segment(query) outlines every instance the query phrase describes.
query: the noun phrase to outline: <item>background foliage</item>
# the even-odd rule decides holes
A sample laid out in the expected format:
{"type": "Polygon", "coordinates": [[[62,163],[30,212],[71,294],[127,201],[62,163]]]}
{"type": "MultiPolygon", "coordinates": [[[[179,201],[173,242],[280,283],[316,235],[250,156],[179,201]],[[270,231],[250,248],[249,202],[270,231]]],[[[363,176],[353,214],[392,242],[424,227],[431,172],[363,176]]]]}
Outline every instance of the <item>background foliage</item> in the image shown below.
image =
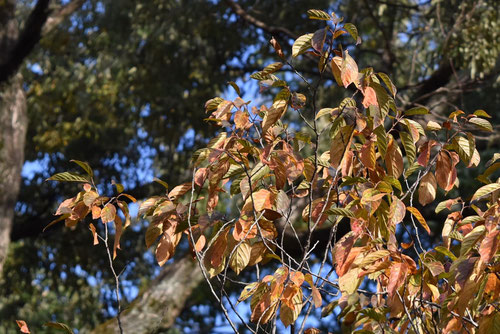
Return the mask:
{"type": "MultiPolygon", "coordinates": [[[[314,25],[303,18],[309,7],[333,10],[358,26],[363,43],[351,53],[361,67],[369,65],[390,75],[401,94],[398,103],[405,107],[421,104],[429,106],[432,116],[440,120],[457,107],[468,112],[479,108],[488,110],[497,124],[496,106],[500,101],[498,91],[499,11],[494,1],[400,1],[396,3],[381,1],[286,1],[239,1],[236,6],[229,1],[115,1],[88,2],[57,30],[42,40],[23,70],[28,97],[30,122],[26,152],[27,163],[13,233],[13,241],[1,288],[0,317],[5,328],[16,328],[13,319],[20,318],[29,319],[34,328],[48,319],[66,322],[78,328],[91,328],[114,314],[113,298],[108,285],[112,283],[101,248],[88,248],[90,235],[60,228],[39,232],[51,219],[55,204],[61,197],[61,188],[41,181],[50,175],[69,168],[67,161],[73,158],[87,161],[98,171],[100,183],[108,185],[111,179],[122,181],[134,196],[141,199],[162,189],[150,184],[153,175],[173,184],[188,178],[190,171],[185,168],[190,152],[205,141],[216,129],[201,120],[205,119],[204,102],[227,89],[227,81],[237,80],[248,95],[254,97],[255,85],[243,84],[250,74],[271,62],[272,50],[267,42],[274,34],[285,50],[289,50],[295,33],[314,31],[314,25]]],[[[144,287],[157,271],[150,253],[143,248],[144,229],[141,221],[136,221],[137,228],[126,230],[118,263],[129,262],[124,277],[125,296],[133,297],[137,288],[144,287]]],[[[187,305],[186,311],[177,321],[184,328],[209,328],[219,323],[220,315],[211,308],[187,305]],[[203,315],[198,319],[193,316],[193,310],[203,315]]],[[[319,92],[318,100],[321,105],[336,105],[344,96],[331,77],[319,92]]],[[[491,136],[476,136],[479,151],[488,158],[498,149],[496,130],[491,136]]],[[[469,196],[476,175],[459,170],[464,176],[456,195],[469,196]]],[[[311,78],[317,78],[318,72],[313,62],[305,58],[293,64],[311,78]]],[[[424,211],[435,238],[439,238],[442,219],[424,211]]],[[[27,0],[18,9],[21,22],[33,4],[27,0]]],[[[200,298],[196,303],[208,305],[210,298],[200,298]]],[[[300,80],[291,83],[301,88],[300,80]]],[[[209,295],[200,287],[202,297],[209,295]]]]}

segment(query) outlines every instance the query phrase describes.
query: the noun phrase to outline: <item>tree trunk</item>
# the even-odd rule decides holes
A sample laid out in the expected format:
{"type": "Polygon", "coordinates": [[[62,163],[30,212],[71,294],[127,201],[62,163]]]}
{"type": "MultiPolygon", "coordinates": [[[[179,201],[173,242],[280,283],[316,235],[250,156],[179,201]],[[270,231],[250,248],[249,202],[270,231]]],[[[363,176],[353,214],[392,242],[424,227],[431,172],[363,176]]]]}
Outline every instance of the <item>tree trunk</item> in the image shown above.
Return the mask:
{"type": "MultiPolygon", "coordinates": [[[[181,312],[192,292],[204,279],[200,268],[197,262],[188,255],[182,259],[177,260],[166,267],[155,280],[152,281],[149,287],[136,298],[121,314],[121,320],[123,333],[128,334],[151,334],[169,328],[173,325],[176,318],[181,312]]],[[[117,321],[114,317],[96,328],[90,333],[101,334],[112,334],[119,333],[117,321]]]]}
{"type": "MultiPolygon", "coordinates": [[[[24,146],[28,120],[26,112],[26,97],[22,85],[22,76],[16,75],[0,85],[0,276],[3,270],[3,265],[7,255],[14,213],[14,209],[20,187],[21,171],[24,160],[24,146]]],[[[18,37],[17,23],[14,17],[14,1],[6,1],[0,7],[0,65],[6,61],[5,56],[15,43],[18,37]]]]}

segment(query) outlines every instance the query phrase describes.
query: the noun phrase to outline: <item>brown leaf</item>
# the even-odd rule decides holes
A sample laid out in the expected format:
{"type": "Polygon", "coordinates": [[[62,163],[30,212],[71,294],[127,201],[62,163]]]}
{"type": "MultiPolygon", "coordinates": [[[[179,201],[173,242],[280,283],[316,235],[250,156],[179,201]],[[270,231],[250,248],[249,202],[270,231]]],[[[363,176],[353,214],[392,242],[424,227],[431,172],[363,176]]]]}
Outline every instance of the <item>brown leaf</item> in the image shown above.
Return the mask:
{"type": "Polygon", "coordinates": [[[170,236],[167,234],[163,234],[159,242],[155,252],[156,258],[157,261],[160,266],[162,266],[173,256],[175,249],[175,248],[170,236]]]}
{"type": "Polygon", "coordinates": [[[115,233],[113,249],[113,259],[117,258],[116,257],[116,250],[119,249],[120,249],[120,240],[123,228],[122,220],[121,220],[120,216],[116,215],[115,220],[115,233]]]}
{"type": "Polygon", "coordinates": [[[388,144],[385,158],[385,162],[388,174],[392,176],[397,179],[401,176],[404,167],[403,162],[403,158],[396,141],[392,137],[388,144]]]}
{"type": "Polygon", "coordinates": [[[439,151],[436,163],[436,177],[437,183],[440,187],[446,191],[448,191],[452,189],[455,183],[457,177],[457,173],[455,167],[456,163],[452,159],[447,153],[448,152],[444,150],[440,152],[439,151]]]}
{"type": "Polygon", "coordinates": [[[89,225],[89,229],[90,229],[93,236],[93,245],[97,245],[99,243],[98,238],[98,237],[95,226],[91,223],[89,225]]]}
{"type": "Polygon", "coordinates": [[[59,206],[55,214],[55,215],[59,215],[64,214],[71,213],[75,203],[76,197],[72,197],[74,198],[67,199],[62,202],[59,206]]]}
{"type": "Polygon", "coordinates": [[[220,233],[215,242],[211,245],[210,250],[210,264],[215,268],[219,266],[222,262],[224,254],[226,250],[227,244],[227,240],[229,229],[226,229],[226,230],[221,233],[220,233]]]}
{"type": "Polygon", "coordinates": [[[419,185],[418,192],[418,198],[420,205],[424,206],[434,201],[436,194],[437,187],[435,175],[431,172],[428,172],[421,180],[419,185]]]}
{"type": "Polygon", "coordinates": [[[101,216],[100,216],[103,223],[106,223],[114,221],[116,216],[116,208],[113,204],[109,203],[101,210],[101,216]]]}
{"type": "Polygon", "coordinates": [[[376,155],[375,151],[374,142],[372,141],[367,141],[362,147],[360,151],[360,159],[364,166],[370,170],[374,170],[375,169],[376,159],[376,155]]]}
{"type": "Polygon", "coordinates": [[[395,226],[400,223],[404,219],[406,212],[406,207],[404,203],[398,198],[396,196],[392,196],[392,202],[389,211],[389,218],[392,225],[395,226]]]}
{"type": "Polygon", "coordinates": [[[170,191],[168,195],[171,199],[171,200],[175,200],[183,195],[190,190],[191,190],[191,183],[189,182],[190,183],[185,183],[177,186],[170,191]]]}
{"type": "Polygon", "coordinates": [[[338,169],[340,165],[351,145],[353,133],[354,125],[348,125],[341,128],[336,135],[332,141],[330,149],[330,161],[333,168],[338,169]]]}
{"type": "Polygon", "coordinates": [[[269,128],[275,124],[283,115],[285,112],[287,108],[287,101],[283,100],[277,100],[277,101],[273,103],[273,105],[266,113],[263,119],[262,124],[262,133],[265,134],[269,128]]]}
{"type": "Polygon", "coordinates": [[[278,56],[283,59],[285,58],[284,54],[280,45],[274,37],[272,37],[270,41],[270,43],[275,50],[278,56]]]}
{"type": "Polygon", "coordinates": [[[273,204],[275,197],[273,193],[265,189],[260,189],[260,190],[252,194],[253,199],[253,203],[256,211],[261,211],[265,209],[272,209],[273,204]]]}
{"type": "Polygon", "coordinates": [[[500,230],[495,228],[485,236],[481,243],[479,248],[479,252],[481,259],[484,263],[489,263],[492,259],[495,254],[496,254],[499,247],[500,239],[500,230]]]}
{"type": "Polygon", "coordinates": [[[237,111],[234,116],[234,122],[237,129],[245,129],[247,125],[249,120],[249,116],[247,112],[241,111],[237,111]]]}
{"type": "Polygon", "coordinates": [[[95,220],[99,218],[100,218],[101,214],[101,209],[100,207],[95,205],[96,206],[92,206],[91,210],[92,214],[92,219],[95,220]]]}

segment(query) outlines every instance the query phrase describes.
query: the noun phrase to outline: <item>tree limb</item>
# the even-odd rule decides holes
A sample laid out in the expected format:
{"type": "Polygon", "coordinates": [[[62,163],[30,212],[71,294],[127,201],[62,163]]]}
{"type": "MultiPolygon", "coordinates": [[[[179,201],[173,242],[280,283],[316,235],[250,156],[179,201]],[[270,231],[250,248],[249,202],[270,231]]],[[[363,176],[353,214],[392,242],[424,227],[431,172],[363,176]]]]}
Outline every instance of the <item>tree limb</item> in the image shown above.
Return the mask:
{"type": "Polygon", "coordinates": [[[27,19],[23,30],[15,42],[12,49],[3,51],[9,54],[5,63],[0,64],[0,83],[7,81],[10,77],[16,73],[24,61],[26,57],[30,54],[41,38],[52,30],[61,22],[75,11],[82,6],[85,0],[73,0],[58,11],[49,16],[50,12],[49,7],[50,0],[38,0],[34,8],[27,19]]]}
{"type": "Polygon", "coordinates": [[[265,31],[272,35],[275,34],[280,34],[293,39],[296,39],[298,36],[286,28],[278,26],[271,26],[262,21],[261,21],[248,13],[237,3],[232,0],[226,0],[226,2],[231,9],[240,17],[244,20],[253,25],[265,31]]]}

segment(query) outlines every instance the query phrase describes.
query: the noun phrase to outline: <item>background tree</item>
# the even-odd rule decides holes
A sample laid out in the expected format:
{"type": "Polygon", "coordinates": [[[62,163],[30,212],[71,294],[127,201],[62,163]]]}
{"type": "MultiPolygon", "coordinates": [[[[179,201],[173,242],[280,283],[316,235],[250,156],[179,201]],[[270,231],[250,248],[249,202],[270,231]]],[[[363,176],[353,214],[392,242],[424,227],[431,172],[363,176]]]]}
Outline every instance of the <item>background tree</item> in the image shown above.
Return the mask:
{"type": "MultiPolygon", "coordinates": [[[[286,50],[295,32],[315,29],[298,15],[310,7],[327,8],[329,4],[300,2],[284,7],[273,2],[228,2],[207,3],[205,7],[192,6],[189,2],[170,5],[163,2],[151,2],[138,7],[131,4],[113,8],[113,4],[86,4],[54,39],[48,39],[43,50],[31,61],[25,76],[32,84],[29,92],[33,122],[29,137],[28,156],[41,158],[45,169],[32,175],[19,204],[19,229],[13,231],[16,241],[37,234],[49,219],[48,209],[56,197],[50,188],[44,194],[32,190],[48,175],[66,168],[65,161],[74,158],[88,161],[102,173],[103,180],[118,177],[117,170],[143,169],[150,161],[138,159],[149,153],[155,155],[156,176],[189,175],[181,169],[184,154],[177,150],[179,142],[190,125],[182,125],[183,131],[161,131],[170,124],[180,124],[176,111],[169,119],[170,105],[181,106],[177,110],[203,113],[200,105],[224,86],[228,80],[262,68],[261,62],[271,53],[266,41],[274,34],[286,50]],[[173,69],[164,63],[183,58],[186,69],[178,72],[184,74],[195,68],[202,73],[174,89],[170,87],[185,75],[176,75],[173,79],[157,69],[173,69]],[[191,33],[186,33],[194,24],[164,21],[157,8],[165,10],[162,15],[180,20],[202,22],[201,17],[215,18],[191,33]],[[224,54],[198,65],[194,65],[201,55],[210,55],[210,39],[218,43],[214,48],[224,54]],[[194,48],[192,39],[213,25],[215,30],[198,41],[199,49],[194,48]],[[194,8],[215,9],[213,16],[203,16],[201,11],[185,17],[181,14],[192,13],[194,8]],[[171,31],[181,31],[176,36],[187,36],[183,45],[178,38],[167,39],[171,44],[162,42],[171,31]],[[227,31],[234,31],[233,39],[223,46],[217,30],[228,36],[227,31]],[[38,227],[20,223],[38,221],[38,227]],[[194,86],[198,89],[189,89],[189,95],[184,96],[185,88],[194,86]],[[245,62],[228,61],[234,56],[245,62]],[[194,55],[193,61],[185,61],[189,55],[194,55]],[[211,63],[216,65],[210,70],[205,70],[211,63]],[[178,169],[167,172],[165,166],[178,169]],[[186,46],[186,53],[178,51],[186,46]],[[64,155],[52,153],[60,150],[64,155]],[[219,81],[219,88],[212,86],[219,81]],[[253,46],[249,52],[245,46],[253,46]]],[[[465,2],[461,7],[451,2],[431,4],[368,2],[362,6],[349,2],[330,5],[331,9],[342,14],[358,25],[364,42],[353,54],[360,64],[370,64],[402,81],[396,83],[407,106],[424,101],[417,98],[441,97],[448,103],[460,104],[464,101],[471,101],[480,93],[486,105],[499,99],[492,83],[498,70],[490,67],[498,58],[498,40],[495,36],[498,13],[493,2],[479,2],[465,2]],[[490,41],[489,48],[469,48],[464,52],[440,52],[446,36],[442,31],[449,32],[449,40],[455,38],[450,51],[471,42],[490,41]],[[452,59],[457,76],[445,65],[452,59]],[[472,79],[472,56],[477,57],[474,75],[472,79]],[[453,33],[461,28],[464,33],[458,38],[453,33]]],[[[55,257],[59,263],[70,263],[81,258],[88,241],[83,237],[75,244],[75,233],[60,231],[73,237],[73,242],[39,255],[34,249],[49,249],[61,236],[53,232],[35,242],[18,243],[26,251],[15,250],[21,254],[36,254],[34,260],[44,262],[42,273],[53,284],[60,281],[60,273],[49,274],[55,257]]],[[[69,291],[85,291],[85,277],[109,277],[96,264],[99,258],[95,255],[82,265],[87,272],[76,271],[70,266],[66,271],[69,291]]],[[[152,276],[152,267],[137,268],[142,261],[134,261],[135,270],[130,279],[132,285],[138,285],[141,277],[152,276]]],[[[135,182],[128,173],[134,196],[141,197],[151,193],[152,188],[142,184],[140,174],[135,182]]],[[[321,103],[338,103],[340,95],[338,90],[327,88],[318,93],[321,103]]],[[[308,58],[294,65],[314,78],[318,73],[308,58]]],[[[30,274],[19,278],[14,270],[9,270],[11,282],[25,281],[28,288],[36,270],[29,269],[30,274]]],[[[203,139],[202,135],[183,138],[185,149],[203,139]]],[[[124,258],[140,258],[142,251],[140,246],[131,257],[127,254],[124,258]]],[[[25,262],[18,259],[16,268],[28,267],[25,262]]],[[[203,123],[193,124],[199,134],[203,123]]],[[[477,143],[486,147],[489,138],[477,143]]],[[[194,115],[189,120],[196,121],[203,119],[194,115]]],[[[111,296],[103,296],[101,300],[110,300],[111,296]]]]}

